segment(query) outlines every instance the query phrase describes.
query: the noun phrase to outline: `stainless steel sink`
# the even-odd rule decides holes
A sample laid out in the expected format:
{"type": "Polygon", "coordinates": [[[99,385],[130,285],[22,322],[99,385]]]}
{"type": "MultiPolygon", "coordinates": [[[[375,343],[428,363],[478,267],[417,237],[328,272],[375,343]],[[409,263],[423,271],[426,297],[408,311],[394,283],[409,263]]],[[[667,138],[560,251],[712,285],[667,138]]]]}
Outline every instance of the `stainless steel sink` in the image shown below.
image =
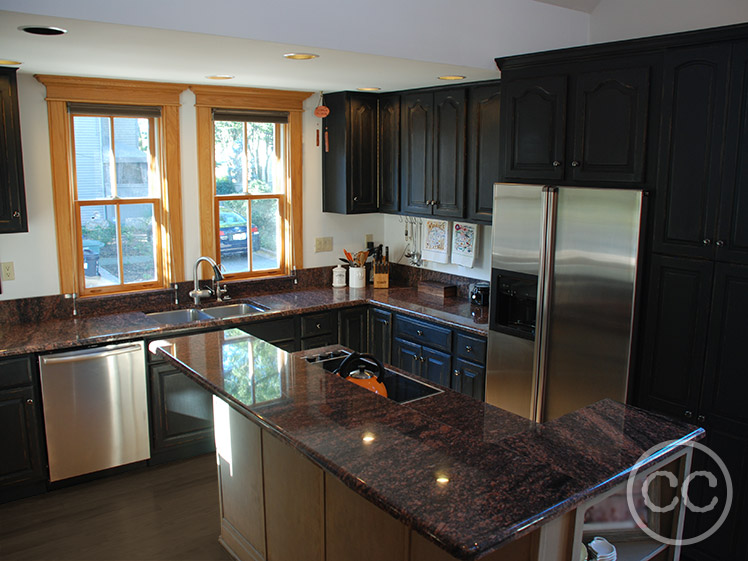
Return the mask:
{"type": "Polygon", "coordinates": [[[266,312],[268,309],[256,303],[248,303],[247,302],[207,308],[200,310],[212,318],[219,319],[224,319],[247,316],[254,315],[266,312]]]}
{"type": "Polygon", "coordinates": [[[148,313],[147,316],[162,324],[175,324],[184,323],[201,320],[209,320],[214,318],[201,310],[192,308],[190,309],[184,309],[160,312],[148,313]]]}

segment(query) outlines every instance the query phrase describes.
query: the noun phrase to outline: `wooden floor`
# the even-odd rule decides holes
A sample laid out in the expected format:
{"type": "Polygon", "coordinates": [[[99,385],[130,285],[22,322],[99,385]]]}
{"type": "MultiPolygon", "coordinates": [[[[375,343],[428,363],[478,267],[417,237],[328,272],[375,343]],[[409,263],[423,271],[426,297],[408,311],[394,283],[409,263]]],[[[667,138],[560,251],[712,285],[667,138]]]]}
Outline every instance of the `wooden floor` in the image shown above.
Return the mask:
{"type": "Polygon", "coordinates": [[[215,456],[211,454],[188,460],[134,471],[74,486],[0,506],[0,561],[34,560],[39,561],[64,560],[89,561],[228,561],[232,558],[218,545],[219,523],[217,479],[215,456]]]}

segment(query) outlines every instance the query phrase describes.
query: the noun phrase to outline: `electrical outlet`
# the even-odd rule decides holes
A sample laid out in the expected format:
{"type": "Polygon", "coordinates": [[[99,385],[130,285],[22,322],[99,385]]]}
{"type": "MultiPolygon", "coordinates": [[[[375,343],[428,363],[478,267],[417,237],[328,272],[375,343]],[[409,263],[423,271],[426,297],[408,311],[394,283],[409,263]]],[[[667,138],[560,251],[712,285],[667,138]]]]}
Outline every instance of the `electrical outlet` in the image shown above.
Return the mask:
{"type": "Polygon", "coordinates": [[[369,242],[373,243],[373,234],[366,234],[365,237],[365,245],[369,243],[369,242]]]}
{"type": "Polygon", "coordinates": [[[322,252],[328,252],[332,251],[333,243],[333,237],[319,237],[315,239],[315,253],[322,252]]]}
{"type": "Polygon", "coordinates": [[[2,271],[2,275],[1,277],[3,281],[11,281],[15,279],[14,264],[13,262],[5,262],[0,264],[2,271]]]}

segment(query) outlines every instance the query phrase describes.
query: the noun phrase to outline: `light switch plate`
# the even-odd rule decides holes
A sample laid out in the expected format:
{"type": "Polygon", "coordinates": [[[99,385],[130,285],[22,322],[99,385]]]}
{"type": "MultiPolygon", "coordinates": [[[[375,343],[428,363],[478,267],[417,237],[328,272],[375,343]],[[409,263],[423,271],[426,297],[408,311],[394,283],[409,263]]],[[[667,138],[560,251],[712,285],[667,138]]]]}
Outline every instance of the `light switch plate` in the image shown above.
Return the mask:
{"type": "Polygon", "coordinates": [[[322,252],[328,252],[332,251],[333,241],[333,237],[319,237],[315,239],[315,253],[322,252]]]}
{"type": "Polygon", "coordinates": [[[5,281],[10,281],[15,279],[14,264],[13,262],[4,262],[0,264],[2,272],[1,280],[5,281]]]}

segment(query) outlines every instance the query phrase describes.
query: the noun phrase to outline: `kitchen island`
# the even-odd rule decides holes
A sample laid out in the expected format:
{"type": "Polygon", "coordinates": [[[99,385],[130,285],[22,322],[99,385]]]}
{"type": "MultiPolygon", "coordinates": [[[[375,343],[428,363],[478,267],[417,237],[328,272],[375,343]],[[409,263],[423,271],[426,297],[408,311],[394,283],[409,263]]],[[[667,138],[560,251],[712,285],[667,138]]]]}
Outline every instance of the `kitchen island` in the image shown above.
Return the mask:
{"type": "MultiPolygon", "coordinates": [[[[239,559],[407,559],[412,561],[446,559],[569,559],[580,552],[583,506],[625,483],[632,467],[649,470],[666,466],[682,475],[691,466],[689,442],[701,438],[703,431],[607,399],[545,424],[535,424],[520,417],[448,390],[411,403],[398,404],[328,373],[303,358],[311,352],[289,354],[240,330],[229,330],[172,338],[152,343],[150,352],[159,353],[214,394],[217,453],[221,486],[222,542],[239,559]],[[659,452],[636,465],[643,452],[665,442],[659,452]]],[[[668,525],[679,528],[678,516],[668,525]]]]}

